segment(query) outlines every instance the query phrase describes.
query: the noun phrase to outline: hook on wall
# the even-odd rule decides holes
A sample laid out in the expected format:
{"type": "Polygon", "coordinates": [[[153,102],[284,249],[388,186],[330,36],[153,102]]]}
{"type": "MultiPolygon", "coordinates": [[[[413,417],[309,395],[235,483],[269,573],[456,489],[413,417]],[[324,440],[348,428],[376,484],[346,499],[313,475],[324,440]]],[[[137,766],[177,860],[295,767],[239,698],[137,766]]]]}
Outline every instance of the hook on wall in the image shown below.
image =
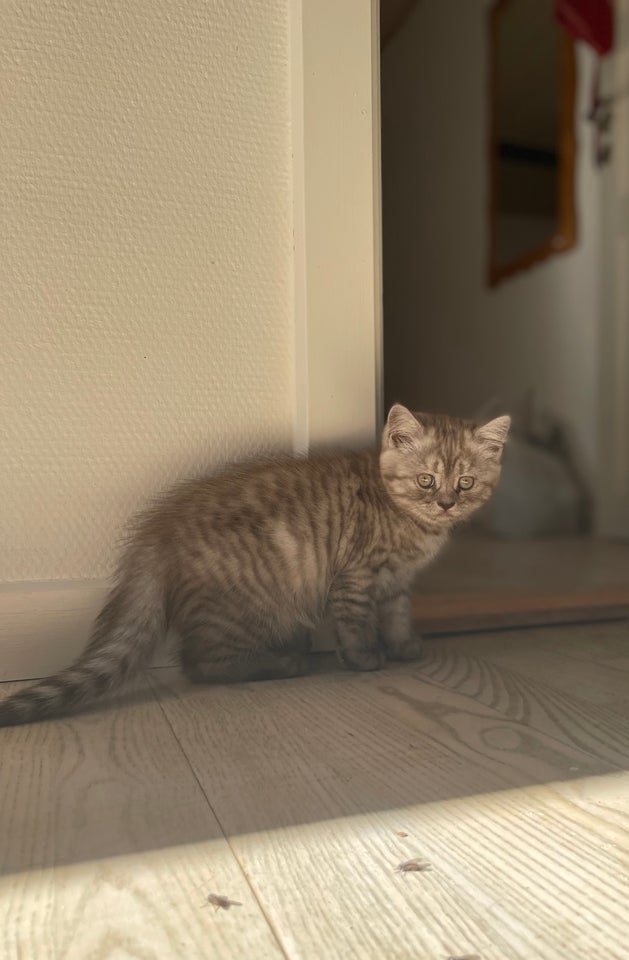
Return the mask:
{"type": "Polygon", "coordinates": [[[590,105],[590,109],[586,115],[586,120],[594,125],[594,142],[593,147],[595,164],[600,167],[610,162],[612,151],[612,143],[611,134],[613,119],[613,110],[614,96],[602,96],[600,92],[601,78],[601,58],[597,56],[594,72],[590,105]]]}

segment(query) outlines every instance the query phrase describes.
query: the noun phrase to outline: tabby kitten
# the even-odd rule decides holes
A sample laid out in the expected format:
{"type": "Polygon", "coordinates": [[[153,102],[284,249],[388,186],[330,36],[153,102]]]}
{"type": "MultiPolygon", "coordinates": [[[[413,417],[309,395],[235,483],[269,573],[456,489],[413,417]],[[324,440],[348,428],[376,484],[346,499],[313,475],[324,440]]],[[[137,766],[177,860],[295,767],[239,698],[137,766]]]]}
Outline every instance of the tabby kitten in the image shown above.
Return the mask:
{"type": "Polygon", "coordinates": [[[73,666],[0,703],[0,727],[51,717],[112,690],[148,664],[158,640],[171,628],[180,639],[180,662],[187,677],[196,682],[224,682],[298,675],[306,670],[311,630],[326,614],[333,623],[339,660],[355,670],[377,670],[385,659],[410,660],[420,656],[421,640],[412,630],[409,590],[416,573],[440,551],[454,525],[470,516],[488,500],[499,479],[501,455],[511,420],[504,415],[483,424],[435,415],[414,415],[399,404],[390,410],[379,451],[262,462],[181,484],[140,517],[119,566],[117,580],[95,624],[89,645],[73,666]]]}

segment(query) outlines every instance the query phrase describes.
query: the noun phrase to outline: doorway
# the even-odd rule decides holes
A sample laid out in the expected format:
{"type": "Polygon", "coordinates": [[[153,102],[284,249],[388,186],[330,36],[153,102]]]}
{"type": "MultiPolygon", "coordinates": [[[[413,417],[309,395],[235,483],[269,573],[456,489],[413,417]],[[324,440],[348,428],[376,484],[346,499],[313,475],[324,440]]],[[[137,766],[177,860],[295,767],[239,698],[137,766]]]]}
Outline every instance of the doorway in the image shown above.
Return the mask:
{"type": "MultiPolygon", "coordinates": [[[[554,16],[554,0],[479,0],[464,4],[449,0],[381,0],[381,57],[384,405],[399,400],[414,409],[478,418],[508,412],[514,418],[499,490],[488,509],[454,540],[450,552],[422,579],[416,614],[428,630],[466,629],[624,616],[629,615],[629,529],[621,521],[628,495],[626,481],[620,495],[616,469],[617,524],[610,518],[609,459],[617,455],[606,440],[615,405],[629,402],[626,389],[608,401],[611,355],[608,321],[615,309],[616,326],[629,323],[610,302],[609,285],[600,250],[614,247],[618,218],[609,215],[619,161],[612,142],[624,138],[629,122],[626,94],[616,109],[611,150],[601,151],[601,131],[589,120],[596,56],[584,43],[574,43],[554,16]]],[[[617,43],[623,43],[629,11],[619,4],[617,43]]],[[[602,83],[615,84],[612,68],[605,64],[602,83]]]]}

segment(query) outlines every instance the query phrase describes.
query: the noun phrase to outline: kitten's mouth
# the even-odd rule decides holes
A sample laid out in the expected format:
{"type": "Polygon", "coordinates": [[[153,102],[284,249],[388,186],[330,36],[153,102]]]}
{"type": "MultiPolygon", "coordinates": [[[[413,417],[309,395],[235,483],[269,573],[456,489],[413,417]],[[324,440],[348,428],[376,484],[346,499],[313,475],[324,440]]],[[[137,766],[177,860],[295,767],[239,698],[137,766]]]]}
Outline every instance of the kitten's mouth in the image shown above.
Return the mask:
{"type": "Polygon", "coordinates": [[[446,511],[439,507],[435,510],[428,510],[428,516],[433,523],[445,526],[452,526],[459,522],[461,518],[459,511],[452,508],[446,511]]]}

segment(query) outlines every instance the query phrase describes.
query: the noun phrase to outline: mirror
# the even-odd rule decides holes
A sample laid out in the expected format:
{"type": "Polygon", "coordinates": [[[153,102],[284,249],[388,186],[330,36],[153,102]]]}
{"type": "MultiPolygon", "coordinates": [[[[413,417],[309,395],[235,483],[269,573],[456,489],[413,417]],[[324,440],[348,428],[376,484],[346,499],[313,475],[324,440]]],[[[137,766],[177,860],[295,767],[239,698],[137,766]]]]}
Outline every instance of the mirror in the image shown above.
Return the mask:
{"type": "Polygon", "coordinates": [[[572,247],[576,241],[574,197],[574,156],[575,63],[573,43],[554,17],[554,0],[496,0],[490,12],[490,220],[489,283],[494,285],[511,275],[572,247]]]}

